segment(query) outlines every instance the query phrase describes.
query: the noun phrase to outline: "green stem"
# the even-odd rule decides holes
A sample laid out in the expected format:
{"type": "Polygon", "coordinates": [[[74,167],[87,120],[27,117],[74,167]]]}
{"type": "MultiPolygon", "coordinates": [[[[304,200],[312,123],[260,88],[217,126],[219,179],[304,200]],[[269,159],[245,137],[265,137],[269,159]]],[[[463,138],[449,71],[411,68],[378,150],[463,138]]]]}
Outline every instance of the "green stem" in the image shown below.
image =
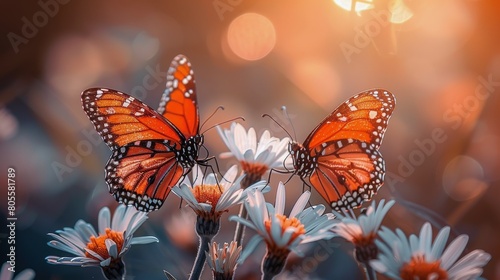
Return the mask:
{"type": "Polygon", "coordinates": [[[270,280],[279,274],[280,274],[284,267],[286,262],[286,260],[290,251],[286,250],[280,250],[273,252],[268,251],[262,263],[262,280],[270,280]]]}
{"type": "Polygon", "coordinates": [[[212,237],[204,236],[200,236],[200,244],[195,262],[192,269],[189,279],[191,280],[200,279],[201,274],[203,270],[206,258],[206,252],[207,252],[209,248],[209,244],[211,243],[212,237]]]}
{"type": "Polygon", "coordinates": [[[264,273],[262,277],[262,280],[271,280],[278,274],[268,273],[264,273]]]}
{"type": "MultiPolygon", "coordinates": [[[[260,180],[261,176],[262,175],[257,175],[253,173],[251,173],[245,172],[245,176],[242,181],[241,184],[241,189],[245,189],[252,185],[252,184],[256,183],[260,180]]],[[[235,243],[236,241],[238,246],[242,245],[243,238],[244,236],[245,226],[238,222],[236,226],[234,239],[235,243]]],[[[239,216],[240,217],[244,219],[248,219],[248,215],[247,210],[243,202],[240,207],[239,216]]]]}
{"type": "MultiPolygon", "coordinates": [[[[246,227],[242,224],[238,222],[236,226],[234,240],[237,244],[239,246],[243,245],[242,244],[245,228],[246,227]]],[[[241,204],[239,213],[239,217],[246,219],[248,218],[248,214],[245,206],[243,205],[245,204],[241,204]]]]}
{"type": "Polygon", "coordinates": [[[117,258],[119,259],[113,259],[109,265],[105,267],[102,267],[102,271],[106,279],[111,280],[118,280],[125,279],[125,274],[126,268],[125,270],[125,265],[121,258],[117,258]]]}
{"type": "Polygon", "coordinates": [[[366,275],[366,279],[369,280],[376,280],[377,278],[376,272],[375,271],[370,265],[368,262],[364,262],[366,263],[362,263],[362,265],[364,269],[366,275]]]}

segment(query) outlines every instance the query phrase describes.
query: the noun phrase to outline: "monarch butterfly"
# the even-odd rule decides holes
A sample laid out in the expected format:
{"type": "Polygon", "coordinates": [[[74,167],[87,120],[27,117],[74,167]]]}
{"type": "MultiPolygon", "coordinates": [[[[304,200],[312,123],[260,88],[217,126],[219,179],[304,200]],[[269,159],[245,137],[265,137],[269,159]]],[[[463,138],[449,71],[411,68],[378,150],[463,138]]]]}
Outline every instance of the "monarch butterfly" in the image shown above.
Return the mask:
{"type": "Polygon", "coordinates": [[[294,174],[299,176],[306,185],[314,187],[336,212],[345,209],[359,207],[363,202],[371,199],[376,193],[383,183],[385,172],[385,162],[378,150],[382,141],[389,119],[395,107],[395,98],[393,94],[383,89],[374,89],[357,94],[343,103],[322,121],[309,135],[303,143],[291,142],[289,146],[289,150],[293,160],[294,174]]]}
{"type": "Polygon", "coordinates": [[[198,160],[199,150],[203,144],[203,135],[199,135],[199,118],[194,75],[190,63],[184,55],[178,55],[173,60],[167,73],[166,89],[162,95],[159,107],[157,111],[131,96],[116,90],[104,88],[91,88],[82,92],[81,97],[84,110],[97,131],[112,151],[112,155],[108,161],[105,170],[105,179],[109,187],[109,191],[117,201],[126,204],[132,204],[139,210],[148,212],[159,209],[170,192],[171,188],[186,174],[191,170],[195,163],[204,164],[208,159],[198,160]]]}

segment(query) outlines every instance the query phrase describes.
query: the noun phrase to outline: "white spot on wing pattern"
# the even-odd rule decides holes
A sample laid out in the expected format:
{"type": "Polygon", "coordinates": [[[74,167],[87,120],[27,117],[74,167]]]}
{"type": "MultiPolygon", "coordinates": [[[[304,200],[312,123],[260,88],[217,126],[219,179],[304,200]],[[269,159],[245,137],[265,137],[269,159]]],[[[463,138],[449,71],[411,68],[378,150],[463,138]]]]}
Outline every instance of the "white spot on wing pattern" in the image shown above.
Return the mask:
{"type": "MultiPolygon", "coordinates": [[[[312,162],[320,162],[320,157],[325,156],[332,157],[332,151],[335,152],[349,145],[358,145],[358,153],[362,153],[367,156],[362,158],[366,164],[371,164],[368,182],[359,182],[361,185],[353,187],[354,191],[348,191],[336,201],[329,201],[333,209],[336,210],[359,207],[363,202],[371,199],[376,193],[383,183],[385,174],[385,163],[381,155],[378,151],[390,117],[395,106],[395,98],[391,93],[385,90],[372,90],[355,95],[344,103],[349,111],[337,111],[334,116],[338,121],[345,122],[349,122],[349,116],[350,112],[355,112],[359,110],[366,110],[363,106],[363,102],[354,104],[356,99],[369,94],[378,100],[381,107],[377,111],[373,110],[367,111],[368,118],[372,123],[375,130],[370,133],[375,137],[371,138],[372,142],[368,143],[353,139],[342,139],[329,142],[327,146],[323,143],[314,149],[316,157],[310,158],[311,153],[307,148],[302,148],[291,153],[294,160],[295,172],[307,184],[307,180],[312,173],[317,171],[318,165],[312,162]],[[331,145],[335,146],[333,149],[331,145]]],[[[356,170],[356,165],[352,164],[352,160],[357,158],[354,153],[351,157],[347,157],[351,162],[351,166],[346,166],[346,170],[356,170]]],[[[323,187],[337,187],[332,185],[323,187]]]]}
{"type": "Polygon", "coordinates": [[[148,212],[156,210],[160,208],[164,200],[149,197],[147,194],[142,195],[125,189],[123,178],[118,174],[118,168],[122,160],[127,157],[128,149],[131,147],[138,147],[147,148],[153,156],[155,145],[167,147],[167,149],[161,151],[166,152],[171,151],[174,149],[169,143],[162,140],[158,140],[154,141],[137,141],[121,147],[114,151],[107,164],[105,170],[105,180],[108,186],[110,192],[118,202],[128,205],[134,205],[139,211],[148,212]]]}
{"type": "MultiPolygon", "coordinates": [[[[93,124],[96,130],[103,140],[107,143],[109,147],[113,150],[117,148],[113,143],[113,135],[110,130],[107,121],[107,117],[99,113],[96,102],[99,99],[103,96],[105,92],[109,92],[109,89],[101,88],[97,89],[89,89],[83,92],[82,93],[82,106],[84,110],[93,124]]],[[[106,114],[111,115],[116,113],[114,108],[109,107],[105,109],[106,114]]]]}
{"type": "MultiPolygon", "coordinates": [[[[173,59],[171,64],[167,72],[167,77],[166,88],[162,96],[157,112],[161,114],[165,113],[166,104],[170,101],[170,95],[174,90],[179,87],[179,83],[182,83],[183,85],[187,85],[191,82],[195,83],[193,72],[191,68],[191,64],[186,57],[182,55],[178,55],[173,59]],[[178,67],[183,65],[185,64],[190,68],[189,72],[182,80],[178,80],[174,75],[178,68],[178,67]]],[[[189,98],[194,92],[189,88],[184,94],[186,98],[189,98]]]]}
{"type": "MultiPolygon", "coordinates": [[[[386,90],[380,89],[374,90],[369,90],[362,93],[356,95],[344,102],[345,106],[352,112],[360,110],[359,106],[354,106],[353,104],[358,97],[359,99],[361,95],[370,95],[374,97],[379,101],[382,106],[380,109],[380,113],[374,110],[370,110],[368,113],[368,116],[376,130],[373,134],[374,136],[373,141],[378,147],[381,143],[383,137],[386,130],[389,119],[395,106],[395,100],[394,95],[386,90]]],[[[348,122],[350,120],[346,116],[349,112],[337,112],[338,121],[344,122],[348,122]]]]}

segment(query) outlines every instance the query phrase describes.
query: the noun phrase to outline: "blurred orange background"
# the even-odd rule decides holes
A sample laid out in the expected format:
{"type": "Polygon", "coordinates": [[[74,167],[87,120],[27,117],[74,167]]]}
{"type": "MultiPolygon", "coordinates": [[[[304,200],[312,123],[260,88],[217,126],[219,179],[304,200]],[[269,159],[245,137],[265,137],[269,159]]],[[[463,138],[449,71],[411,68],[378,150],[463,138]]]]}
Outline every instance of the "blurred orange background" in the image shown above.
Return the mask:
{"type": "MultiPolygon", "coordinates": [[[[101,273],[97,270],[47,265],[44,256],[64,254],[46,246],[49,232],[73,225],[80,218],[95,224],[99,209],[104,206],[117,207],[104,182],[104,166],[111,153],[98,137],[81,107],[80,92],[89,87],[109,87],[129,93],[156,109],[165,85],[165,75],[171,60],[176,54],[185,54],[191,61],[195,74],[202,122],[221,104],[226,109],[210,119],[206,127],[240,116],[245,118],[244,127],[255,127],[259,135],[267,128],[273,136],[284,137],[286,133],[262,113],[270,114],[291,132],[292,128],[281,112],[281,106],[286,105],[298,139],[302,141],[321,120],[347,98],[368,88],[385,88],[396,95],[397,105],[381,148],[387,167],[386,182],[374,199],[391,198],[398,200],[385,222],[386,226],[402,228],[406,233],[416,233],[426,220],[438,227],[450,225],[455,235],[465,233],[471,237],[466,250],[482,249],[493,255],[482,276],[488,279],[500,279],[500,182],[500,129],[499,125],[500,47],[500,4],[494,1],[453,0],[431,1],[367,1],[334,0],[314,1],[213,0],[209,1],[101,1],[42,0],[5,3],[0,26],[3,35],[0,47],[0,129],[1,179],[6,183],[8,166],[16,169],[17,269],[34,268],[38,279],[88,279],[101,273]]],[[[139,233],[158,236],[161,244],[132,249],[125,258],[129,274],[139,279],[162,279],[164,268],[181,280],[189,271],[196,252],[197,239],[183,215],[177,197],[170,195],[161,210],[152,214],[139,233]]],[[[294,256],[289,260],[288,271],[299,270],[316,280],[341,275],[363,279],[348,250],[339,248],[328,260],[311,265],[294,256]]],[[[237,279],[258,279],[258,266],[263,253],[262,249],[237,270],[237,279]]],[[[205,142],[212,156],[228,151],[214,129],[205,134],[205,142]]],[[[302,190],[301,182],[294,177],[287,185],[289,203],[294,202],[302,190]]],[[[226,221],[216,241],[231,241],[234,224],[226,221]]],[[[1,186],[0,210],[2,221],[7,214],[6,187],[1,186]]],[[[235,161],[219,160],[222,174],[235,161]]],[[[324,203],[313,189],[312,204],[324,203]]],[[[275,174],[272,185],[289,177],[275,174]]],[[[2,229],[0,243],[4,249],[7,234],[2,229]]]]}

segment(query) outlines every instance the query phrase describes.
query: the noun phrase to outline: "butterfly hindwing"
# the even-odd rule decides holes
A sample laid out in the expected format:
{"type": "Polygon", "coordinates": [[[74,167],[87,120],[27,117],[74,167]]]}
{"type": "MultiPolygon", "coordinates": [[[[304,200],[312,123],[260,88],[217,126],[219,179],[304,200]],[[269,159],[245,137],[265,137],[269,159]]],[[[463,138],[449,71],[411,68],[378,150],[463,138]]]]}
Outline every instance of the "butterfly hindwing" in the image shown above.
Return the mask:
{"type": "Polygon", "coordinates": [[[385,163],[380,153],[372,146],[364,142],[350,139],[343,139],[330,142],[313,152],[313,157],[315,152],[322,154],[318,159],[317,166],[309,178],[310,183],[331,206],[334,210],[339,210],[343,208],[357,208],[365,201],[370,200],[380,187],[383,181],[385,173],[385,163]]]}
{"type": "Polygon", "coordinates": [[[173,60],[167,73],[167,77],[166,88],[162,96],[159,107],[157,111],[173,123],[186,138],[197,135],[199,131],[199,118],[194,74],[189,61],[184,55],[178,55],[173,60]]]}
{"type": "Polygon", "coordinates": [[[170,191],[172,186],[176,184],[183,175],[183,167],[176,161],[175,154],[175,150],[167,140],[148,140],[144,141],[139,141],[125,145],[114,151],[106,166],[106,172],[105,179],[109,187],[109,191],[113,194],[118,201],[125,204],[133,204],[138,210],[145,211],[150,211],[159,209],[170,191]]]}

